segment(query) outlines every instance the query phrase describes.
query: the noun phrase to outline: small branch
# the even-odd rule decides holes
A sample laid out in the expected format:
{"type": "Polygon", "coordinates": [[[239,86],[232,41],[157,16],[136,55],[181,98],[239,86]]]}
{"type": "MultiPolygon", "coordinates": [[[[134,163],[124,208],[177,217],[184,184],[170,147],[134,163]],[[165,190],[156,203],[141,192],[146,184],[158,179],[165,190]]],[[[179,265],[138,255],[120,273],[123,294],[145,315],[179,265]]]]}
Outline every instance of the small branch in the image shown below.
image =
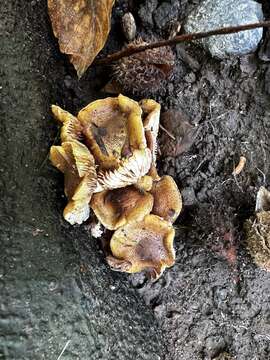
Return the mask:
{"type": "Polygon", "coordinates": [[[122,50],[112,54],[100,59],[94,61],[93,65],[102,65],[109,64],[122,58],[130,56],[137,53],[142,52],[149,49],[152,49],[164,46],[171,46],[180,43],[184,42],[188,42],[205,38],[216,35],[222,35],[236,33],[262,27],[270,27],[270,21],[261,21],[263,22],[252,23],[244,25],[234,26],[221,28],[203,32],[192,33],[180,35],[173,38],[152,43],[145,45],[138,46],[134,47],[130,46],[122,50]]]}

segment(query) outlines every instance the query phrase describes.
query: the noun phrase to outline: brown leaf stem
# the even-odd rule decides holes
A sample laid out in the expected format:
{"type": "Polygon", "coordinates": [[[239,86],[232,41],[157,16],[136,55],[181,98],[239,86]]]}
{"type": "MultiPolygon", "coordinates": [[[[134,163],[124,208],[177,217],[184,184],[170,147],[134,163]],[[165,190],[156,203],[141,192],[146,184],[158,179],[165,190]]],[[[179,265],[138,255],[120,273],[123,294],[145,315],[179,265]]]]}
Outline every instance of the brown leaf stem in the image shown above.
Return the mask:
{"type": "Polygon", "coordinates": [[[245,31],[257,28],[266,27],[270,27],[270,20],[260,22],[247,24],[243,25],[226,27],[215,29],[209,31],[193,33],[179,35],[167,40],[163,40],[148,44],[134,47],[130,46],[124,49],[107,56],[103,58],[97,59],[94,61],[93,65],[105,65],[118,60],[124,57],[127,57],[137,53],[142,52],[146,50],[160,47],[165,46],[172,46],[184,42],[189,42],[216,35],[222,35],[236,33],[241,31],[245,31]]]}

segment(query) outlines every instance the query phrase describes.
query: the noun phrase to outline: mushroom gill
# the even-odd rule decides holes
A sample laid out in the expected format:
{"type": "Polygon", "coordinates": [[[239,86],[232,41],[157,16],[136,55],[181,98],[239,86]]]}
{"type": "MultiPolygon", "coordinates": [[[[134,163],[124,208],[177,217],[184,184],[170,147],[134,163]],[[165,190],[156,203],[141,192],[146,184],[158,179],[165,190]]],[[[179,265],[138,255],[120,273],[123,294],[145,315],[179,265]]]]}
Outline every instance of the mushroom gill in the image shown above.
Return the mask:
{"type": "Polygon", "coordinates": [[[156,101],[149,99],[144,99],[139,103],[143,111],[144,120],[143,121],[144,130],[147,143],[147,147],[152,151],[153,163],[153,165],[156,165],[157,142],[158,130],[159,132],[160,114],[161,106],[156,101]]]}
{"type": "Polygon", "coordinates": [[[64,174],[65,188],[65,194],[68,199],[68,203],[64,210],[64,218],[71,224],[80,224],[89,217],[89,203],[93,193],[97,185],[97,177],[94,159],[86,146],[77,141],[73,141],[71,142],[65,142],[60,146],[52,146],[50,152],[50,159],[53,165],[59,169],[64,174]]]}
{"type": "Polygon", "coordinates": [[[82,138],[82,126],[79,120],[74,116],[60,107],[55,105],[52,105],[51,109],[55,119],[62,123],[61,133],[60,137],[62,142],[77,140],[81,140],[82,138]]]}
{"type": "Polygon", "coordinates": [[[147,174],[151,166],[152,158],[151,152],[148,148],[140,150],[134,150],[133,154],[128,158],[126,158],[118,168],[113,170],[100,170],[98,173],[98,184],[96,190],[98,192],[103,190],[108,189],[122,188],[128,185],[134,184],[138,182],[140,178],[147,174]]]}

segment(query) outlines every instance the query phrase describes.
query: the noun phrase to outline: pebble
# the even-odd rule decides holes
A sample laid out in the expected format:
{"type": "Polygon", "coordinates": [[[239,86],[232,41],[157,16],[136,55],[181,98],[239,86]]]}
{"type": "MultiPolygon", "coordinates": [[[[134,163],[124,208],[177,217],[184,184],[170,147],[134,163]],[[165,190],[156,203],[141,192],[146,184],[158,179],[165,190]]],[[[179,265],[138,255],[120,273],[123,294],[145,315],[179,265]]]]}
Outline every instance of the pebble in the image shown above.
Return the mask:
{"type": "Polygon", "coordinates": [[[188,83],[192,84],[192,83],[196,82],[196,75],[192,72],[188,73],[184,78],[184,80],[188,83]]]}
{"type": "MultiPolygon", "coordinates": [[[[217,28],[220,28],[228,26],[233,26],[261,21],[263,18],[262,5],[252,0],[238,0],[236,3],[235,0],[205,0],[189,15],[184,26],[186,33],[194,32],[207,31],[217,28]]],[[[198,41],[205,49],[209,50],[212,56],[222,59],[227,58],[232,55],[239,56],[247,54],[255,51],[263,35],[263,29],[261,28],[251,30],[227,35],[215,36],[199,40],[198,41]]]]}
{"type": "Polygon", "coordinates": [[[185,206],[191,206],[195,205],[197,201],[194,189],[193,187],[184,187],[181,192],[183,200],[185,206]]]}
{"type": "Polygon", "coordinates": [[[132,41],[135,39],[136,33],[136,24],[133,15],[129,12],[122,17],[122,27],[123,33],[126,38],[128,41],[132,41]]]}

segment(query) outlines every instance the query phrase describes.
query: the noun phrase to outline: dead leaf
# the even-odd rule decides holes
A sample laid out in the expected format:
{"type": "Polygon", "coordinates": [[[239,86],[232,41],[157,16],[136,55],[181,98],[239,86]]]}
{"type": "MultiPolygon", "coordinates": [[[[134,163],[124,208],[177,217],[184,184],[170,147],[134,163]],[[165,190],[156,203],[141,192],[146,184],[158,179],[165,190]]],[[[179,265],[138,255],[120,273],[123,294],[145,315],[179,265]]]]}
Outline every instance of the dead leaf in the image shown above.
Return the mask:
{"type": "Polygon", "coordinates": [[[163,127],[167,131],[161,131],[160,134],[159,143],[162,156],[169,156],[176,157],[189,150],[196,138],[197,130],[192,124],[191,126],[188,116],[180,110],[169,110],[161,114],[161,123],[163,127]]]}
{"type": "Polygon", "coordinates": [[[86,70],[91,64],[104,45],[110,30],[111,11],[115,0],[48,0],[48,9],[52,24],[54,34],[58,39],[61,52],[68,54],[72,63],[76,70],[80,78],[86,70]]]}

